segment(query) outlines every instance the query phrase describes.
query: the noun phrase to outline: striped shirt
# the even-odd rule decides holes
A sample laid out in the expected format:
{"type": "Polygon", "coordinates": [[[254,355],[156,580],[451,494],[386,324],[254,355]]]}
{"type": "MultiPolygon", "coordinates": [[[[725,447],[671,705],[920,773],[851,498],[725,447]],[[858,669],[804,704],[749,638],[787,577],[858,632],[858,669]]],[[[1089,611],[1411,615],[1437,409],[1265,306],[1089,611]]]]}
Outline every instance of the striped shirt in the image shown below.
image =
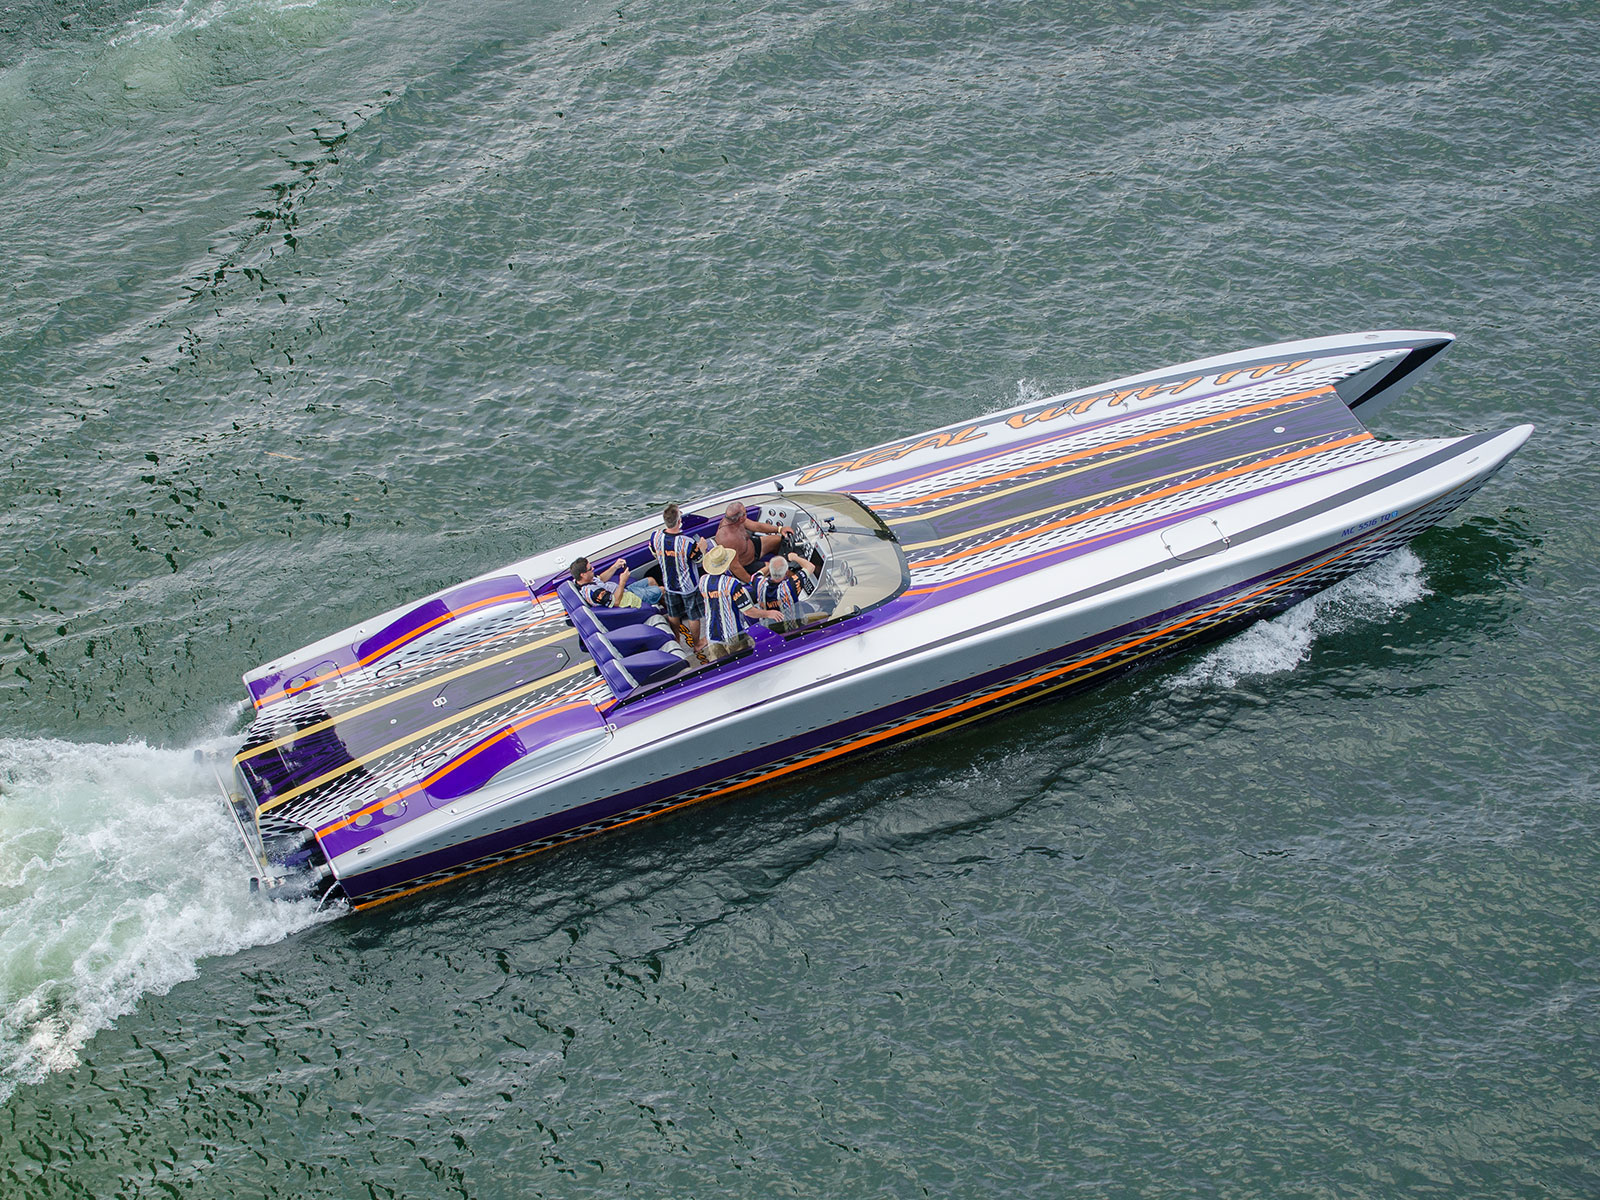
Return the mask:
{"type": "Polygon", "coordinates": [[[697,588],[705,601],[704,631],[707,642],[725,643],[734,639],[749,626],[741,610],[752,606],[750,595],[744,584],[729,573],[717,575],[702,575],[697,588]]]}
{"type": "Polygon", "coordinates": [[[793,572],[780,581],[774,581],[764,572],[754,578],[756,603],[763,608],[775,608],[780,611],[785,622],[796,622],[800,616],[798,605],[803,592],[799,577],[793,572]]]}
{"type": "Polygon", "coordinates": [[[605,607],[612,605],[613,593],[614,589],[612,585],[604,584],[597,580],[578,587],[579,594],[585,603],[591,607],[605,607]]]}
{"type": "Polygon", "coordinates": [[[661,567],[664,590],[681,595],[689,595],[696,591],[699,574],[694,565],[701,557],[698,541],[681,533],[670,533],[663,528],[652,533],[650,540],[651,549],[661,567]]]}

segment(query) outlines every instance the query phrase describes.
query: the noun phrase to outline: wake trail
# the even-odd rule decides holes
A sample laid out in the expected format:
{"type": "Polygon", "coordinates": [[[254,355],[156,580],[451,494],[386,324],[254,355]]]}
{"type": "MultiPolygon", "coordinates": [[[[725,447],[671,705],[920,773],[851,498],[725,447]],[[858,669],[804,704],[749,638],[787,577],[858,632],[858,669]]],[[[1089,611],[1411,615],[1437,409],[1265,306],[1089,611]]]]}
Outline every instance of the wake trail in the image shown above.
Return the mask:
{"type": "Polygon", "coordinates": [[[234,739],[221,732],[192,747],[162,749],[137,740],[118,745],[81,744],[52,738],[0,738],[0,1104],[20,1085],[75,1066],[90,1038],[136,1008],[143,996],[164,994],[178,983],[198,977],[201,960],[280,940],[337,913],[317,910],[316,901],[276,902],[249,892],[247,858],[209,769],[195,762],[195,750],[229,748],[234,739]]]}
{"type": "Polygon", "coordinates": [[[1273,619],[1253,625],[1210,649],[1200,660],[1173,680],[1173,688],[1209,686],[1233,687],[1243,679],[1289,671],[1307,659],[1317,638],[1363,624],[1382,621],[1429,594],[1422,561],[1410,547],[1403,547],[1330,588],[1299,603],[1273,619]]]}

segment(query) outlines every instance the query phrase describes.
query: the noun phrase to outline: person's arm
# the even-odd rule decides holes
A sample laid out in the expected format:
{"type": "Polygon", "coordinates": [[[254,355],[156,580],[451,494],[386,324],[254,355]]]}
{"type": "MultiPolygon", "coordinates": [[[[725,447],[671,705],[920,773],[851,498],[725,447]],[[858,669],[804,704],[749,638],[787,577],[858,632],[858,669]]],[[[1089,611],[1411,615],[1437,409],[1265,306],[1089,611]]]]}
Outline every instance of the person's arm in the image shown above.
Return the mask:
{"type": "Polygon", "coordinates": [[[815,565],[807,558],[795,552],[790,552],[787,556],[788,561],[801,568],[808,574],[815,578],[817,571],[815,565]]]}
{"type": "Polygon", "coordinates": [[[749,589],[740,585],[733,596],[733,601],[747,618],[756,619],[781,617],[781,613],[775,610],[766,608],[755,601],[749,589]]]}
{"type": "Polygon", "coordinates": [[[604,573],[597,576],[597,580],[612,586],[613,596],[626,588],[630,578],[630,569],[623,558],[618,558],[604,573]],[[615,584],[611,585],[612,576],[620,569],[621,573],[615,584]]]}

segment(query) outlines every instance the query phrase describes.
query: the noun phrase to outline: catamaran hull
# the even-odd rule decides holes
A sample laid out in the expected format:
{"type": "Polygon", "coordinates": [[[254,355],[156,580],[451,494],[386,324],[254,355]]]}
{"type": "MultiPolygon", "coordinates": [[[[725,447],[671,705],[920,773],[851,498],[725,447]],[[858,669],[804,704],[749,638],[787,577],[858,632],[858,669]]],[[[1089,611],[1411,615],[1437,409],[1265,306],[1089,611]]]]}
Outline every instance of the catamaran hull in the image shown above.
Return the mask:
{"type": "Polygon", "coordinates": [[[1282,343],[1157,369],[816,463],[759,489],[708,497],[685,507],[685,532],[710,535],[730,500],[750,518],[790,525],[815,577],[808,618],[757,635],[747,654],[702,665],[641,614],[598,614],[579,599],[564,571],[576,555],[659,568],[651,517],[525,560],[326,637],[244,676],[257,715],[235,757],[229,800],[263,886],[283,892],[332,888],[359,908],[697,802],[717,800],[812,769],[1095,685],[1159,656],[1271,616],[1391,552],[1459,506],[1524,443],[1532,427],[1448,439],[1379,439],[1363,424],[1421,378],[1453,339],[1446,333],[1386,330],[1282,343]]]}

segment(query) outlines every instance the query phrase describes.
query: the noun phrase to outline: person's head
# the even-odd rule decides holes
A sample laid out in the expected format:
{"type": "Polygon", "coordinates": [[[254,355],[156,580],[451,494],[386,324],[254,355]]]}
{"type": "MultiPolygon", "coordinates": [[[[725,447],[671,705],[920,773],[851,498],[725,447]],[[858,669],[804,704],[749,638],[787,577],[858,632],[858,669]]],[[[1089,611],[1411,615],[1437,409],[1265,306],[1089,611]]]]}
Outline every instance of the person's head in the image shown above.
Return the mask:
{"type": "Polygon", "coordinates": [[[742,525],[746,519],[746,511],[744,505],[738,501],[730,501],[725,508],[723,521],[731,525],[742,525]]]}
{"type": "Polygon", "coordinates": [[[569,568],[573,581],[579,584],[585,584],[593,578],[593,569],[586,557],[579,557],[573,561],[569,568]]]}
{"type": "Polygon", "coordinates": [[[702,560],[702,566],[705,572],[710,575],[720,575],[728,571],[734,561],[735,553],[731,547],[716,546],[705,554],[702,560]]]}
{"type": "Polygon", "coordinates": [[[681,526],[681,511],[678,503],[668,503],[663,510],[662,515],[665,529],[675,531],[681,526]]]}
{"type": "Polygon", "coordinates": [[[783,555],[773,555],[767,563],[767,572],[770,578],[776,581],[781,581],[788,575],[790,568],[790,562],[783,555]]]}

